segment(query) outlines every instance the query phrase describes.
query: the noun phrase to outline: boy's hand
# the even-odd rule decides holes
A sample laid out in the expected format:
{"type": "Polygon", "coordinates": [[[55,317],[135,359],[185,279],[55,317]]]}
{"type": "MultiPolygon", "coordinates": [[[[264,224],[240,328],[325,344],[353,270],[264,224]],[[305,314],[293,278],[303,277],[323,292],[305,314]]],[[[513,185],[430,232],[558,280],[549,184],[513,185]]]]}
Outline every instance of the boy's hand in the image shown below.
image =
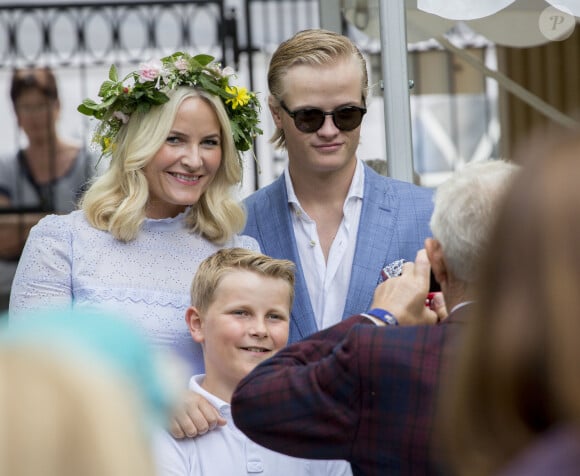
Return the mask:
{"type": "Polygon", "coordinates": [[[218,410],[203,397],[189,389],[184,395],[182,402],[175,410],[170,422],[170,432],[174,438],[179,439],[187,437],[195,437],[204,434],[218,426],[223,426],[228,422],[219,414],[218,410]]]}

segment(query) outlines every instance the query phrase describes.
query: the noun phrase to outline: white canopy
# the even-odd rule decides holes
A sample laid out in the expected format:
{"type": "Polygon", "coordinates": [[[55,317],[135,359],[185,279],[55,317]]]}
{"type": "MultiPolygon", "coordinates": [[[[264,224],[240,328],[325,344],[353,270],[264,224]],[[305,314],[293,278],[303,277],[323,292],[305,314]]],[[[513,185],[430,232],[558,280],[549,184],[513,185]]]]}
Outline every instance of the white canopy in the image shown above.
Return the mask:
{"type": "MultiPolygon", "coordinates": [[[[499,45],[514,47],[530,47],[567,38],[573,31],[580,15],[580,0],[341,0],[343,15],[355,26],[372,37],[380,39],[381,46],[384,93],[389,100],[385,102],[385,135],[387,146],[387,163],[389,175],[402,180],[411,181],[413,173],[413,164],[411,140],[408,82],[408,73],[406,65],[407,44],[435,38],[458,54],[463,54],[464,60],[470,60],[469,56],[456,48],[442,36],[459,21],[463,21],[473,30],[499,45]]],[[[480,67],[482,71],[498,80],[502,85],[525,101],[562,123],[569,123],[573,121],[499,73],[473,63],[473,67],[480,67]]]]}
{"type": "MultiPolygon", "coordinates": [[[[580,15],[580,0],[404,0],[407,22],[407,42],[414,43],[429,39],[443,34],[452,28],[458,20],[468,25],[470,29],[486,37],[495,44],[513,47],[528,47],[537,46],[551,41],[564,39],[572,33],[577,19],[580,15]]],[[[342,0],[343,11],[346,18],[359,29],[374,38],[380,38],[380,23],[379,0],[342,0]]],[[[397,0],[383,0],[385,8],[390,3],[397,0]]]]}

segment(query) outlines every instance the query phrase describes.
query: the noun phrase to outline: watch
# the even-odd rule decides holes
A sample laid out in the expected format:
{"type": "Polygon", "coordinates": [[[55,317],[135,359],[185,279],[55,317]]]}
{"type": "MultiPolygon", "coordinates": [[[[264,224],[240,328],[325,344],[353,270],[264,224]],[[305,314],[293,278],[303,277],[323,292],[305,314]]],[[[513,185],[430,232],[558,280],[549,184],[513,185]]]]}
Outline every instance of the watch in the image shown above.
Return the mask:
{"type": "Polygon", "coordinates": [[[365,313],[376,318],[388,325],[396,326],[399,324],[398,321],[394,315],[388,311],[380,308],[373,308],[365,313]]]}

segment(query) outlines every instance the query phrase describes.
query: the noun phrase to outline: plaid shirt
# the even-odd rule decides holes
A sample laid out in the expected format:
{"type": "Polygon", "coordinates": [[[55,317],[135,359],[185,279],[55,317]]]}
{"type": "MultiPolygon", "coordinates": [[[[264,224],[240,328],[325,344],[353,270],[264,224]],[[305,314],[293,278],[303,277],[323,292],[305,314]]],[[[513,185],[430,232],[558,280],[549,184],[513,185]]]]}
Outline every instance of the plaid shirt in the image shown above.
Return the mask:
{"type": "Polygon", "coordinates": [[[264,446],[293,456],[316,459],[345,459],[351,463],[354,475],[427,475],[442,474],[431,441],[433,431],[438,385],[455,346],[449,343],[463,328],[464,306],[438,326],[377,327],[361,315],[353,316],[334,326],[287,347],[260,365],[240,382],[231,402],[235,424],[253,440],[264,446]]]}

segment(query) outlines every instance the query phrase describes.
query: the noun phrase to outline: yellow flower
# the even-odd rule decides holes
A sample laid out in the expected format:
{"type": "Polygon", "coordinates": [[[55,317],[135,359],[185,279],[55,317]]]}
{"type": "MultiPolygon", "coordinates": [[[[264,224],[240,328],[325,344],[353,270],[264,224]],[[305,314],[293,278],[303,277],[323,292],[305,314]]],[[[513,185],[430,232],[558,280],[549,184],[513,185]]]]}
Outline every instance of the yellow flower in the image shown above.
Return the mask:
{"type": "Polygon", "coordinates": [[[234,110],[239,106],[245,106],[250,101],[251,97],[247,89],[242,87],[238,88],[234,86],[235,87],[226,86],[225,89],[228,93],[235,95],[235,97],[227,99],[225,103],[231,104],[234,110]]]}
{"type": "Polygon", "coordinates": [[[110,149],[112,140],[108,137],[103,137],[102,139],[103,147],[104,145],[103,149],[106,151],[110,149]]]}

